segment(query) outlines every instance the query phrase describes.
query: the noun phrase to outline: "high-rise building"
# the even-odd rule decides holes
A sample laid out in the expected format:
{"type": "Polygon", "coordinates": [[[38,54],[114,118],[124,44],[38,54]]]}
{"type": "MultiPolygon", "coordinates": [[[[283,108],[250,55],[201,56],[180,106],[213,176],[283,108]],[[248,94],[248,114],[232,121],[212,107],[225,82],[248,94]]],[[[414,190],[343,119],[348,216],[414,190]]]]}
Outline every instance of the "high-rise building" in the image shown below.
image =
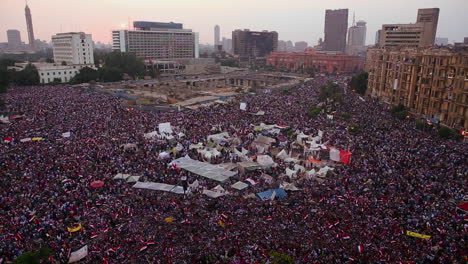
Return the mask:
{"type": "Polygon", "coordinates": [[[304,41],[298,41],[300,42],[295,42],[295,51],[298,52],[304,52],[306,48],[307,50],[308,44],[308,43],[304,41]]]}
{"type": "Polygon", "coordinates": [[[28,38],[30,47],[33,51],[35,48],[35,44],[34,46],[35,40],[33,26],[31,13],[30,9],[27,4],[25,8],[25,14],[27,27],[28,33],[28,38]]]}
{"type": "Polygon", "coordinates": [[[90,34],[86,34],[82,32],[71,32],[69,33],[59,33],[53,36],[52,37],[53,52],[54,58],[55,63],[63,63],[67,65],[94,65],[94,57],[92,36],[90,34]]]}
{"type": "Polygon", "coordinates": [[[371,96],[380,98],[384,102],[395,105],[402,104],[412,112],[424,116],[434,122],[438,122],[459,129],[468,130],[468,96],[467,92],[468,84],[468,49],[462,47],[460,50],[451,50],[447,48],[410,48],[405,47],[396,49],[368,49],[366,60],[366,70],[369,74],[367,91],[371,96]]]}
{"type": "Polygon", "coordinates": [[[346,38],[348,27],[348,9],[340,9],[336,10],[326,10],[325,19],[325,30],[324,47],[323,51],[332,51],[345,52],[346,46],[346,38]]]}
{"type": "Polygon", "coordinates": [[[22,45],[20,31],[16,30],[7,30],[7,35],[8,47],[11,49],[16,49],[20,47],[22,45]]]}
{"type": "Polygon", "coordinates": [[[379,42],[379,47],[426,47],[434,45],[438,22],[439,12],[439,8],[432,8],[428,9],[418,9],[417,23],[413,24],[384,24],[382,27],[379,42]]]}
{"type": "Polygon", "coordinates": [[[232,51],[232,39],[228,39],[224,37],[222,39],[222,47],[225,52],[231,53],[232,51]]]}
{"type": "Polygon", "coordinates": [[[183,24],[173,23],[152,22],[142,21],[136,21],[134,24],[134,30],[118,30],[112,31],[112,37],[113,41],[112,48],[115,51],[135,53],[139,57],[143,59],[147,62],[151,61],[195,58],[199,58],[198,34],[189,29],[183,29],[183,24]]]}
{"type": "Polygon", "coordinates": [[[242,61],[249,61],[256,58],[265,57],[272,52],[277,50],[278,46],[278,33],[273,31],[271,32],[265,31],[259,32],[246,29],[244,30],[236,30],[232,32],[232,37],[234,54],[239,56],[242,61]]]}
{"type": "Polygon", "coordinates": [[[448,44],[448,40],[449,42],[448,38],[436,38],[435,41],[435,45],[442,46],[447,46],[448,44]]]}
{"type": "Polygon", "coordinates": [[[280,40],[279,39],[278,44],[277,51],[285,52],[287,51],[286,48],[286,41],[280,40]]]}
{"type": "Polygon", "coordinates": [[[357,55],[361,54],[365,52],[366,46],[365,48],[366,40],[366,22],[361,20],[356,23],[356,24],[349,28],[348,39],[347,50],[347,54],[352,55],[357,55]]]}
{"type": "Polygon", "coordinates": [[[378,46],[380,41],[380,38],[381,30],[377,30],[376,32],[375,41],[375,45],[378,46]]]}
{"type": "Polygon", "coordinates": [[[220,40],[220,26],[218,25],[217,24],[214,28],[214,45],[216,49],[216,46],[221,45],[220,40]]]}
{"type": "Polygon", "coordinates": [[[468,44],[468,37],[465,37],[464,40],[464,44],[468,44]]]}

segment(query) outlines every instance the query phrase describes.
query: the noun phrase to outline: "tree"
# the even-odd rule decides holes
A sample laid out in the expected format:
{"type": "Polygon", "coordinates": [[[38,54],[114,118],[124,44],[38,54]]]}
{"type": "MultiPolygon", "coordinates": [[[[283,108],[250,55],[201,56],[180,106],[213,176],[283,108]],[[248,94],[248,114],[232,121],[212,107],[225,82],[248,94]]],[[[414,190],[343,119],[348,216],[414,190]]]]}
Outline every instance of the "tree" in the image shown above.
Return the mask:
{"type": "Polygon", "coordinates": [[[314,76],[315,78],[315,68],[311,67],[307,67],[309,68],[305,68],[307,69],[305,70],[308,75],[313,78],[314,76]]]}
{"type": "Polygon", "coordinates": [[[14,76],[14,82],[19,85],[36,85],[40,83],[40,78],[37,70],[35,66],[31,64],[29,64],[21,71],[17,72],[13,74],[14,76]]]}
{"type": "Polygon", "coordinates": [[[293,264],[295,263],[294,259],[290,256],[286,254],[284,254],[277,252],[275,252],[271,254],[272,260],[271,264],[293,264]]]}
{"type": "Polygon", "coordinates": [[[98,79],[100,77],[98,71],[88,67],[85,67],[80,70],[78,74],[73,77],[70,81],[70,83],[78,84],[79,83],[87,83],[94,80],[94,81],[98,79]]]}
{"type": "Polygon", "coordinates": [[[342,91],[341,87],[337,84],[333,82],[329,81],[329,82],[321,87],[320,90],[319,100],[322,102],[326,102],[330,100],[334,102],[341,102],[342,98],[342,91]]]}
{"type": "Polygon", "coordinates": [[[117,51],[115,51],[106,55],[104,61],[104,68],[108,68],[106,72],[111,72],[116,73],[118,70],[122,73],[126,73],[134,78],[138,76],[141,76],[145,74],[145,66],[143,61],[134,54],[126,52],[122,53],[117,51]]]}
{"type": "Polygon", "coordinates": [[[107,82],[113,82],[122,80],[122,77],[123,73],[121,69],[116,67],[107,67],[107,66],[100,69],[99,70],[99,75],[102,81],[107,82]]]}
{"type": "Polygon", "coordinates": [[[362,95],[364,95],[365,94],[368,87],[368,73],[364,71],[363,71],[358,74],[352,77],[350,85],[353,90],[362,95]]]}
{"type": "Polygon", "coordinates": [[[49,257],[53,254],[52,250],[51,250],[47,248],[40,248],[39,250],[32,252],[27,252],[23,254],[19,257],[12,263],[17,264],[35,264],[46,263],[43,261],[48,261],[49,257]]]}

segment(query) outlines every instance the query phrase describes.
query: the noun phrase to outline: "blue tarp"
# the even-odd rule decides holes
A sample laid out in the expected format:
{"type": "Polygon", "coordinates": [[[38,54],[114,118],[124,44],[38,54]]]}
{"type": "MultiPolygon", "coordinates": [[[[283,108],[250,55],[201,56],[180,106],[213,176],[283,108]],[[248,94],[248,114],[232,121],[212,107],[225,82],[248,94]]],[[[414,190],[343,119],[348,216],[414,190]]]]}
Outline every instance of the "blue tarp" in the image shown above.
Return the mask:
{"type": "Polygon", "coordinates": [[[276,196],[275,199],[283,199],[287,197],[287,194],[284,189],[280,188],[276,188],[278,189],[272,189],[262,192],[255,194],[262,200],[266,200],[270,199],[274,191],[276,192],[276,196]]]}

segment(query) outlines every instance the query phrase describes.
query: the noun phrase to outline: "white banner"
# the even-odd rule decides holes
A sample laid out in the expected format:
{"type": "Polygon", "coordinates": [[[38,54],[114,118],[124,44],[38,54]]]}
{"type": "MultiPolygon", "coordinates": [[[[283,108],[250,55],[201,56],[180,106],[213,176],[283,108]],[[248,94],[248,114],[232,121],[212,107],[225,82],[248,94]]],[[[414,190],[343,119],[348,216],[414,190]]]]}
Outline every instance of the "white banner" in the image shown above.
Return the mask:
{"type": "Polygon", "coordinates": [[[68,264],[69,263],[72,263],[77,262],[84,258],[88,255],[88,245],[86,245],[84,246],[78,250],[71,253],[68,264]]]}

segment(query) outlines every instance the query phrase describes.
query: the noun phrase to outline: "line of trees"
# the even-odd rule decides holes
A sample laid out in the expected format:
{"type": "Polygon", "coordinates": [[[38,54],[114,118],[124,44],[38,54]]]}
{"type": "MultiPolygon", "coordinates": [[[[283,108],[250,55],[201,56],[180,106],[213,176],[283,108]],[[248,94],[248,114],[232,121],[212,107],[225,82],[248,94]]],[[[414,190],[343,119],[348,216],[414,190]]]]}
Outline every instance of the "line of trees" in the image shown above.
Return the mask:
{"type": "Polygon", "coordinates": [[[124,74],[128,74],[130,77],[135,78],[146,74],[144,62],[133,53],[123,53],[115,51],[107,54],[103,54],[99,60],[103,62],[103,66],[97,70],[87,67],[83,68],[70,82],[74,84],[88,82],[92,81],[113,82],[118,81],[123,79],[124,74]]]}
{"type": "Polygon", "coordinates": [[[358,93],[362,95],[365,95],[366,92],[368,87],[368,73],[364,71],[363,71],[358,74],[352,77],[350,84],[351,89],[355,90],[358,93]]]}

